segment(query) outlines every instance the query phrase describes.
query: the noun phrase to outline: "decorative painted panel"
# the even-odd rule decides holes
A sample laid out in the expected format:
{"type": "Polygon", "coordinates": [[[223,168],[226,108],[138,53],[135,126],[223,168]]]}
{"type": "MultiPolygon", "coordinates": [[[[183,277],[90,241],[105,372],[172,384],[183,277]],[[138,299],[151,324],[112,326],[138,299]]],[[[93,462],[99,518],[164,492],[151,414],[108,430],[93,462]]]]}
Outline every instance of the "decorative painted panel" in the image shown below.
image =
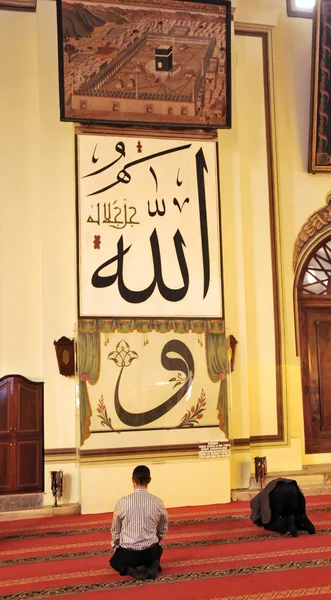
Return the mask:
{"type": "MultiPolygon", "coordinates": [[[[134,322],[91,321],[81,320],[79,328],[78,342],[79,376],[81,415],[85,415],[85,422],[81,422],[83,440],[91,434],[109,433],[118,434],[130,431],[140,431],[182,429],[185,442],[185,430],[195,428],[218,427],[227,433],[226,373],[227,369],[227,353],[225,345],[224,325],[222,321],[204,323],[200,333],[191,331],[192,324],[188,321],[177,321],[172,324],[174,331],[166,325],[164,332],[157,331],[157,322],[153,331],[148,321],[143,324],[134,322]]],[[[205,439],[202,432],[200,439],[205,439]]],[[[114,439],[112,445],[118,442],[114,439]]]]}

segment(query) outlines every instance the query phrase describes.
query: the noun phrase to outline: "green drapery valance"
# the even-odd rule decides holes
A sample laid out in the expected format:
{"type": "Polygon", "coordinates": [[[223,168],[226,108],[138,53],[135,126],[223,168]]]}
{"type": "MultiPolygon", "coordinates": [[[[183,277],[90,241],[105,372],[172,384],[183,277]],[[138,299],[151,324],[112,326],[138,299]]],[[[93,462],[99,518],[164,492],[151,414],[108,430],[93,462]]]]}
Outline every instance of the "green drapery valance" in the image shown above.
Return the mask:
{"type": "Polygon", "coordinates": [[[101,333],[113,333],[115,332],[128,333],[135,331],[143,333],[154,332],[165,333],[172,331],[179,333],[186,333],[190,332],[199,334],[208,333],[212,333],[216,335],[224,334],[224,320],[220,319],[128,319],[85,319],[79,321],[79,331],[91,333],[97,331],[101,333]]]}

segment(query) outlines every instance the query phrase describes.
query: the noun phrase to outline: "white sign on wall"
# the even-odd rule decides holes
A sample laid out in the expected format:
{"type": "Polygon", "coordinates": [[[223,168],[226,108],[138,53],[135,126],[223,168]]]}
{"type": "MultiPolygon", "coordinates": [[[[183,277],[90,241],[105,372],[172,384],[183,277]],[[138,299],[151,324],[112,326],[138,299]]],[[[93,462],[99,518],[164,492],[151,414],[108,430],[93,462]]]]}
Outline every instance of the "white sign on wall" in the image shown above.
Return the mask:
{"type": "Polygon", "coordinates": [[[221,245],[217,161],[217,147],[216,142],[137,138],[118,136],[79,135],[77,147],[78,193],[79,317],[164,317],[222,317],[221,245]]]}
{"type": "Polygon", "coordinates": [[[230,454],[231,444],[223,441],[217,440],[209,440],[202,442],[199,446],[199,458],[206,459],[225,458],[229,458],[230,454]]]}

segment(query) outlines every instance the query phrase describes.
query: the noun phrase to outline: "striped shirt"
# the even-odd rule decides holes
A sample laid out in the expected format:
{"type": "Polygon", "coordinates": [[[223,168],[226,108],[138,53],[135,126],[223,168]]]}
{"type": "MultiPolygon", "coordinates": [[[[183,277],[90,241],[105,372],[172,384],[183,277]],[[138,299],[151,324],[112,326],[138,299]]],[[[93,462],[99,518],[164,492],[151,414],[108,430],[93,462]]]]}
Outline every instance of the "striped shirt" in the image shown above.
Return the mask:
{"type": "Polygon", "coordinates": [[[163,501],[157,497],[149,493],[146,488],[136,488],[134,492],[127,496],[122,498],[117,502],[114,513],[111,530],[112,536],[112,547],[115,549],[120,546],[124,548],[136,550],[143,550],[160,541],[166,534],[168,527],[168,522],[167,513],[163,501]]]}

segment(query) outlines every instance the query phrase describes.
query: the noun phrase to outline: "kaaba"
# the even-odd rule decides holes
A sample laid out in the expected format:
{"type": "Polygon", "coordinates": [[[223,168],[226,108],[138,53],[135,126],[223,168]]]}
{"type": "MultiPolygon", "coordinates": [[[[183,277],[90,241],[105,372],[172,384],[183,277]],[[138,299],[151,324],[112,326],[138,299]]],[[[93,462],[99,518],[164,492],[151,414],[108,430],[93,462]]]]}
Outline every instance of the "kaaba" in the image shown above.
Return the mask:
{"type": "Polygon", "coordinates": [[[155,65],[156,71],[170,71],[172,68],[172,46],[160,46],[155,49],[155,65]]]}

